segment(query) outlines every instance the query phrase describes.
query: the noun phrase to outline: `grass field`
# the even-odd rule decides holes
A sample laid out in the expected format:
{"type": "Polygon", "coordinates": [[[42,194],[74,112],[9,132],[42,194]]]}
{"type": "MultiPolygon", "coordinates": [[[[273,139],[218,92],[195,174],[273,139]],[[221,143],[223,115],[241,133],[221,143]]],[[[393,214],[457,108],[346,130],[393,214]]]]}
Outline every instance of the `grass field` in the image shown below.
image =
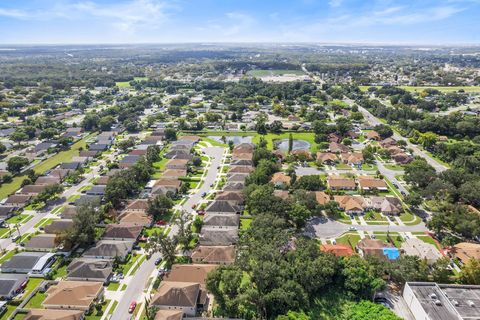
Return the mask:
{"type": "MultiPolygon", "coordinates": [[[[125,81],[121,82],[116,82],[116,86],[120,88],[127,88],[131,87],[131,86],[129,81],[125,81]]],[[[146,77],[134,77],[134,80],[137,81],[148,80],[148,78],[146,77]]]]}
{"type": "MultiPolygon", "coordinates": [[[[407,91],[412,92],[421,92],[426,89],[435,89],[445,93],[457,92],[457,91],[462,89],[463,90],[467,93],[480,93],[480,86],[424,86],[426,87],[418,86],[398,86],[401,88],[407,91]]],[[[363,91],[367,91],[367,89],[373,86],[359,86],[360,90],[363,91]]],[[[380,85],[375,87],[380,88],[380,85]]]]}
{"type": "Polygon", "coordinates": [[[301,70],[289,70],[281,69],[265,70],[261,69],[263,70],[251,70],[247,72],[247,75],[255,77],[261,77],[277,75],[279,76],[287,74],[300,75],[304,75],[305,73],[301,70]]]}

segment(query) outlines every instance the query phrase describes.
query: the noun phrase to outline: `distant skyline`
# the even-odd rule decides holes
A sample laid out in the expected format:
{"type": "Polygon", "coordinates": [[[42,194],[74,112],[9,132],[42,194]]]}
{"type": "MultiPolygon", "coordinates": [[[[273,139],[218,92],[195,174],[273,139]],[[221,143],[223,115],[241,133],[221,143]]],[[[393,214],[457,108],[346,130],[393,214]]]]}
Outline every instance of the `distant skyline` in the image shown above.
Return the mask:
{"type": "Polygon", "coordinates": [[[301,42],[441,45],[446,44],[480,44],[480,0],[76,0],[0,0],[0,44],[81,44],[222,42],[301,42]]]}

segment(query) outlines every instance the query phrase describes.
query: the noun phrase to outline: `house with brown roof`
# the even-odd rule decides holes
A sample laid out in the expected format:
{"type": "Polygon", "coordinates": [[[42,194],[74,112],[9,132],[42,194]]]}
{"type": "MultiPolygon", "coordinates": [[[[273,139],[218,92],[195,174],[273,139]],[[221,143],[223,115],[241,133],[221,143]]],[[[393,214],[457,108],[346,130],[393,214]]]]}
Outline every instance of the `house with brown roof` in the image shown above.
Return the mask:
{"type": "Polygon", "coordinates": [[[84,319],[85,310],[67,310],[45,309],[29,309],[24,319],[25,320],[80,320],[84,319]]]}
{"type": "Polygon", "coordinates": [[[334,196],[334,201],[338,203],[340,208],[349,214],[358,214],[363,213],[366,207],[366,205],[363,197],[361,196],[339,195],[338,196],[334,196]]]}
{"type": "Polygon", "coordinates": [[[397,145],[397,141],[394,139],[390,137],[379,142],[382,147],[383,148],[387,148],[392,146],[396,146],[397,145]]]}
{"type": "Polygon", "coordinates": [[[473,243],[467,242],[463,242],[455,245],[451,248],[450,253],[451,255],[459,260],[464,264],[468,263],[471,259],[475,259],[480,261],[480,244],[473,243]]]}
{"type": "Polygon", "coordinates": [[[339,160],[337,154],[330,152],[317,152],[316,156],[317,162],[324,164],[332,165],[339,160]]]}
{"type": "Polygon", "coordinates": [[[360,190],[365,191],[370,191],[374,190],[387,191],[388,187],[386,183],[383,179],[378,179],[371,176],[359,176],[357,179],[358,185],[360,190]]]}
{"type": "Polygon", "coordinates": [[[352,152],[349,152],[345,153],[341,153],[341,158],[343,163],[351,165],[355,165],[359,166],[363,164],[364,160],[363,155],[361,152],[356,152],[350,153],[352,152]]]}
{"type": "Polygon", "coordinates": [[[19,194],[29,195],[34,197],[38,195],[41,192],[49,186],[47,185],[25,185],[19,192],[19,194]]]}
{"type": "Polygon", "coordinates": [[[207,302],[207,298],[206,294],[202,294],[200,287],[200,284],[187,282],[168,282],[162,281],[156,293],[151,301],[151,305],[158,308],[160,310],[175,310],[182,311],[187,316],[195,316],[197,312],[197,308],[206,304],[207,302]]]}
{"type": "Polygon", "coordinates": [[[130,202],[129,203],[124,210],[129,211],[142,212],[146,212],[149,206],[148,201],[147,199],[137,199],[130,202]]]}
{"type": "Polygon", "coordinates": [[[253,158],[253,153],[247,152],[243,152],[245,153],[236,153],[232,155],[232,161],[245,160],[252,160],[253,158]]]}
{"type": "Polygon", "coordinates": [[[403,207],[401,201],[397,197],[391,196],[387,196],[385,197],[372,197],[368,199],[367,199],[370,203],[370,207],[375,210],[379,211],[386,215],[397,215],[403,212],[403,207]]]}
{"type": "Polygon", "coordinates": [[[76,215],[77,211],[75,206],[67,205],[61,213],[60,215],[61,219],[74,219],[72,218],[76,215]]]}
{"type": "Polygon", "coordinates": [[[163,281],[168,282],[181,282],[196,283],[200,284],[201,288],[205,289],[205,281],[209,272],[217,268],[219,266],[215,264],[174,264],[169,272],[164,276],[163,281]]]}
{"type": "Polygon", "coordinates": [[[182,320],[184,316],[184,315],[183,311],[177,310],[159,310],[156,314],[154,320],[182,320]]]}
{"type": "Polygon", "coordinates": [[[59,234],[64,232],[73,227],[74,223],[72,219],[56,219],[58,220],[54,220],[48,225],[44,226],[44,229],[45,233],[54,234],[59,234]]]}
{"type": "Polygon", "coordinates": [[[220,201],[226,201],[230,202],[230,204],[234,205],[238,205],[243,204],[244,200],[244,196],[243,192],[239,191],[225,191],[218,193],[215,198],[215,200],[220,201]]]}
{"type": "Polygon", "coordinates": [[[333,175],[329,175],[327,179],[327,184],[330,190],[352,190],[356,189],[356,185],[355,180],[346,177],[333,175]]]}
{"type": "Polygon", "coordinates": [[[253,143],[241,143],[239,144],[233,148],[232,153],[233,154],[249,153],[253,153],[255,146],[253,143]]]}
{"type": "Polygon", "coordinates": [[[330,196],[324,192],[322,191],[315,191],[314,193],[317,201],[320,205],[324,205],[329,202],[330,202],[330,196]]]}
{"type": "Polygon", "coordinates": [[[120,224],[128,224],[140,226],[149,227],[152,225],[153,220],[151,216],[149,215],[144,211],[136,211],[124,210],[119,216],[119,220],[120,224]]]}
{"type": "Polygon", "coordinates": [[[388,243],[386,243],[381,240],[364,238],[357,243],[356,247],[360,255],[364,257],[368,255],[373,255],[382,258],[386,258],[392,260],[396,260],[399,256],[399,250],[392,245],[388,243]]]}
{"type": "Polygon", "coordinates": [[[238,229],[222,229],[207,227],[203,227],[199,239],[199,244],[205,246],[223,246],[234,245],[239,241],[238,229]]]}
{"type": "Polygon", "coordinates": [[[182,182],[179,180],[175,178],[171,178],[165,177],[166,178],[161,178],[156,181],[152,189],[152,192],[156,192],[155,191],[157,187],[165,186],[172,187],[178,190],[181,186],[182,182]]]}
{"type": "Polygon", "coordinates": [[[48,176],[44,176],[37,178],[37,180],[35,182],[36,185],[52,185],[57,184],[61,182],[59,178],[58,177],[48,176]]]}
{"type": "Polygon", "coordinates": [[[355,254],[355,253],[351,247],[347,245],[333,244],[323,244],[319,247],[321,251],[331,253],[338,257],[342,257],[351,256],[355,254]]]}
{"type": "Polygon", "coordinates": [[[203,220],[203,226],[207,227],[218,228],[233,228],[237,229],[238,228],[240,223],[240,219],[239,215],[235,214],[213,214],[210,213],[206,214],[203,220]]]}
{"type": "Polygon", "coordinates": [[[328,149],[330,152],[335,153],[344,153],[349,152],[349,147],[346,146],[342,144],[335,142],[330,142],[328,149]]]}
{"type": "Polygon", "coordinates": [[[379,141],[381,140],[381,138],[378,132],[377,132],[373,130],[368,132],[367,131],[366,137],[368,140],[372,140],[379,141]]]}
{"type": "Polygon", "coordinates": [[[190,141],[194,143],[198,142],[200,139],[200,137],[196,135],[184,135],[186,136],[181,136],[177,139],[180,141],[190,141]]]}
{"type": "Polygon", "coordinates": [[[281,172],[277,172],[275,173],[274,173],[271,179],[271,181],[274,185],[276,187],[282,187],[289,186],[291,181],[291,177],[287,176],[285,173],[281,172]]]}
{"type": "Polygon", "coordinates": [[[194,263],[202,263],[222,265],[227,265],[233,263],[235,260],[235,246],[231,245],[229,246],[198,246],[193,252],[191,258],[194,263]]]}
{"type": "Polygon", "coordinates": [[[168,161],[166,165],[166,169],[187,170],[187,165],[189,161],[190,160],[184,159],[172,159],[168,161]]]}
{"type": "Polygon", "coordinates": [[[250,173],[254,171],[254,168],[251,166],[231,166],[228,172],[228,174],[239,173],[250,173]]]}
{"type": "Polygon", "coordinates": [[[413,157],[410,155],[405,154],[407,153],[399,153],[397,154],[396,154],[392,157],[396,163],[401,164],[407,164],[413,161],[413,157]]]}
{"type": "Polygon", "coordinates": [[[4,204],[4,206],[11,207],[18,207],[20,208],[26,206],[31,201],[32,197],[33,196],[27,195],[15,194],[8,197],[4,204]]]}
{"type": "Polygon", "coordinates": [[[164,171],[162,175],[163,177],[167,177],[176,178],[183,177],[187,176],[187,170],[179,169],[168,169],[164,171]]]}
{"type": "Polygon", "coordinates": [[[91,306],[103,296],[104,290],[102,282],[72,281],[61,281],[50,286],[45,293],[46,297],[42,304],[47,309],[64,309],[85,310],[89,310],[91,306]]]}
{"type": "Polygon", "coordinates": [[[109,240],[131,240],[136,241],[140,235],[143,228],[143,226],[132,224],[108,224],[105,229],[103,236],[102,234],[102,239],[109,240]]]}

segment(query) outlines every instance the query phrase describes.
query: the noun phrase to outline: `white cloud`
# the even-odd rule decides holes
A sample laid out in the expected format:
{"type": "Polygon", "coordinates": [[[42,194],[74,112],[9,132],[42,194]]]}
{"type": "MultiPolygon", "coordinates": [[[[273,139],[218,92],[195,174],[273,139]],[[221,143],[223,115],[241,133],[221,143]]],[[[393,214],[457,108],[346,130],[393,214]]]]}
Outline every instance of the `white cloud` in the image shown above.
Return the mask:
{"type": "Polygon", "coordinates": [[[226,35],[234,35],[238,34],[246,29],[247,29],[253,25],[255,21],[254,18],[249,15],[243,13],[235,12],[231,12],[226,14],[226,16],[228,19],[223,32],[226,35]]]}
{"type": "Polygon", "coordinates": [[[0,8],[0,16],[8,17],[12,18],[23,19],[28,17],[28,14],[25,12],[20,10],[14,9],[10,9],[0,8]]]}
{"type": "Polygon", "coordinates": [[[329,5],[332,7],[338,7],[342,5],[343,1],[344,0],[329,0],[329,5]]]}

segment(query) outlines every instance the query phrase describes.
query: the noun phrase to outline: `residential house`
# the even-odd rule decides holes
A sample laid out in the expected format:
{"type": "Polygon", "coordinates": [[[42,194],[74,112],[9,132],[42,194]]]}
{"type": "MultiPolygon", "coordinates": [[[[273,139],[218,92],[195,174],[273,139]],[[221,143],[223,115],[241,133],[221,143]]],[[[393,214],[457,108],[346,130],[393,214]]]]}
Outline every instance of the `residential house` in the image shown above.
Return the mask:
{"type": "Polygon", "coordinates": [[[401,251],[405,254],[411,256],[416,256],[423,260],[427,261],[430,266],[443,256],[441,254],[438,250],[434,245],[427,243],[417,238],[413,238],[409,237],[402,243],[401,247],[401,251]]]}
{"type": "Polygon", "coordinates": [[[243,182],[228,182],[223,186],[222,190],[225,191],[240,191],[244,189],[245,187],[245,183],[243,182]]]}
{"type": "Polygon", "coordinates": [[[181,177],[186,177],[187,175],[187,170],[183,169],[168,169],[164,171],[162,175],[164,177],[175,178],[177,179],[181,177]]]}
{"type": "Polygon", "coordinates": [[[93,183],[96,185],[104,185],[106,186],[110,178],[110,176],[101,176],[93,183]]]}
{"type": "Polygon", "coordinates": [[[127,210],[122,212],[118,218],[119,218],[120,225],[121,224],[129,224],[147,227],[151,226],[153,221],[151,216],[149,215],[144,211],[129,211],[127,210]]]}
{"type": "Polygon", "coordinates": [[[319,247],[321,251],[331,253],[338,257],[344,257],[351,256],[355,254],[353,250],[349,245],[331,244],[323,244],[319,247]]]}
{"type": "Polygon", "coordinates": [[[203,246],[224,246],[233,245],[237,243],[239,238],[238,233],[238,229],[221,229],[209,227],[203,227],[199,239],[199,244],[203,246]]]}
{"type": "Polygon", "coordinates": [[[83,257],[89,258],[108,259],[113,259],[117,257],[121,260],[124,260],[132,250],[133,246],[135,242],[131,240],[117,241],[119,240],[101,240],[97,242],[95,246],[89,249],[84,252],[83,257]]]}
{"type": "Polygon", "coordinates": [[[345,153],[349,152],[349,147],[346,146],[342,144],[335,142],[330,142],[329,145],[328,150],[333,153],[345,153]]]}
{"type": "Polygon", "coordinates": [[[330,202],[330,196],[324,192],[322,191],[315,191],[314,194],[317,201],[320,205],[324,205],[330,202]]]}
{"type": "Polygon", "coordinates": [[[47,185],[26,185],[17,193],[21,194],[26,195],[34,197],[36,196],[48,187],[47,185]]]}
{"type": "Polygon", "coordinates": [[[201,295],[200,284],[196,283],[182,282],[164,282],[162,281],[156,293],[151,301],[151,306],[157,307],[160,310],[177,310],[183,312],[186,316],[190,316],[192,317],[196,315],[199,304],[206,304],[207,298],[205,294],[201,295]],[[201,298],[201,297],[203,297],[203,302],[201,298]]]}
{"type": "Polygon", "coordinates": [[[349,214],[358,214],[363,213],[366,207],[366,205],[363,197],[361,196],[339,195],[338,196],[334,196],[334,201],[338,203],[340,208],[349,214]]]}
{"type": "Polygon", "coordinates": [[[108,282],[113,270],[113,261],[108,259],[75,258],[67,267],[67,279],[73,281],[93,281],[97,282],[108,283],[108,282]]]}
{"type": "Polygon", "coordinates": [[[137,199],[130,202],[129,203],[126,207],[125,210],[127,211],[142,212],[146,212],[149,206],[148,201],[149,200],[143,199],[137,199]]]}
{"type": "Polygon", "coordinates": [[[29,251],[42,251],[49,252],[56,248],[57,246],[57,235],[55,234],[42,234],[42,233],[32,237],[25,245],[25,249],[29,251]]]}
{"type": "Polygon", "coordinates": [[[140,156],[136,155],[126,155],[119,163],[119,167],[123,169],[125,168],[129,168],[136,164],[136,163],[140,158],[140,156]]]}
{"type": "Polygon", "coordinates": [[[468,263],[471,259],[475,259],[479,261],[480,261],[480,244],[468,242],[462,242],[455,245],[451,248],[450,253],[453,257],[457,259],[463,264],[464,264],[468,263]]]}
{"type": "Polygon", "coordinates": [[[103,196],[105,195],[106,185],[93,185],[90,189],[86,190],[86,194],[88,195],[95,196],[103,196]]]}
{"type": "Polygon", "coordinates": [[[25,320],[80,320],[84,319],[85,311],[81,310],[68,310],[46,309],[29,309],[24,319],[25,320]]]}
{"type": "Polygon", "coordinates": [[[391,196],[387,196],[385,197],[372,197],[369,199],[370,203],[370,207],[371,207],[375,210],[379,211],[386,215],[397,215],[403,212],[403,207],[401,201],[397,197],[391,196]]]}
{"type": "Polygon", "coordinates": [[[198,283],[202,289],[205,289],[205,283],[207,276],[207,274],[218,267],[218,265],[212,264],[173,264],[170,272],[164,276],[163,281],[166,282],[177,282],[198,283]]]}
{"type": "Polygon", "coordinates": [[[28,277],[26,275],[18,274],[0,274],[0,298],[3,300],[9,300],[15,297],[19,293],[23,290],[23,288],[28,281],[28,277]]]}
{"type": "Polygon", "coordinates": [[[289,196],[289,192],[286,190],[281,190],[278,189],[274,190],[274,191],[273,195],[284,200],[286,200],[289,196]]]}
{"type": "Polygon", "coordinates": [[[235,260],[235,246],[230,245],[228,246],[198,246],[193,252],[191,258],[194,263],[201,263],[214,264],[225,265],[232,264],[235,260]]]}
{"type": "Polygon", "coordinates": [[[60,214],[61,219],[73,219],[73,218],[76,214],[77,213],[76,208],[77,207],[69,205],[64,208],[64,209],[60,214]]]}
{"type": "Polygon", "coordinates": [[[238,228],[240,223],[240,219],[239,215],[235,214],[214,214],[208,213],[204,218],[203,222],[203,226],[205,227],[220,228],[233,228],[237,229],[238,228]]]}
{"type": "Polygon", "coordinates": [[[280,188],[285,187],[290,185],[291,177],[287,176],[285,173],[281,172],[277,172],[272,176],[271,181],[275,187],[279,187],[280,188]]]}
{"type": "Polygon", "coordinates": [[[354,180],[346,177],[341,176],[330,175],[327,179],[327,184],[330,190],[355,190],[356,188],[356,184],[354,180]]]}
{"type": "Polygon", "coordinates": [[[252,166],[230,166],[230,168],[228,172],[227,176],[232,174],[241,173],[245,173],[249,174],[255,170],[252,166]]]}
{"type": "Polygon", "coordinates": [[[379,190],[380,191],[387,191],[388,187],[386,183],[383,179],[378,179],[371,176],[359,176],[357,179],[358,185],[360,190],[365,191],[379,190]]]}
{"type": "Polygon", "coordinates": [[[44,229],[45,233],[54,234],[59,234],[64,232],[71,228],[72,228],[74,223],[72,219],[56,219],[58,220],[54,220],[48,225],[44,226],[44,229]]]}
{"type": "Polygon", "coordinates": [[[380,141],[381,139],[381,138],[378,132],[377,132],[373,130],[372,131],[368,131],[366,135],[366,138],[370,140],[380,141]]]}
{"type": "Polygon", "coordinates": [[[363,256],[372,255],[390,260],[395,260],[399,258],[400,254],[399,250],[392,245],[384,243],[382,240],[364,238],[358,242],[356,247],[360,255],[363,256]]]}
{"type": "Polygon", "coordinates": [[[87,310],[96,302],[100,300],[104,293],[103,282],[72,281],[59,281],[58,283],[50,286],[45,293],[46,297],[42,304],[47,309],[62,309],[87,310]]]}
{"type": "Polygon", "coordinates": [[[192,160],[193,158],[193,156],[189,151],[185,150],[171,150],[166,153],[165,153],[164,157],[168,159],[175,159],[192,160]]]}
{"type": "Polygon", "coordinates": [[[139,226],[134,224],[108,224],[105,229],[103,236],[102,234],[102,239],[109,240],[131,240],[136,242],[142,231],[143,226],[139,226]]]}
{"type": "Polygon", "coordinates": [[[407,153],[398,153],[393,156],[394,161],[399,164],[403,164],[404,165],[409,163],[413,161],[413,157],[410,155],[405,154],[407,153]]]}
{"type": "Polygon", "coordinates": [[[35,252],[20,252],[15,254],[11,259],[3,263],[0,268],[2,273],[20,273],[32,275],[32,276],[44,274],[47,269],[52,265],[55,260],[55,255],[51,253],[35,252]]]}
{"type": "Polygon", "coordinates": [[[209,214],[236,214],[240,213],[240,209],[237,205],[233,205],[228,201],[215,200],[211,202],[210,202],[205,209],[205,211],[209,214]]]}
{"type": "Polygon", "coordinates": [[[227,201],[232,205],[240,205],[244,203],[244,196],[243,192],[239,191],[224,191],[219,193],[218,193],[215,198],[216,201],[227,201]]]}
{"type": "Polygon", "coordinates": [[[11,217],[16,213],[19,208],[19,207],[14,206],[10,206],[0,205],[0,220],[2,220],[4,221],[11,217]]]}
{"type": "Polygon", "coordinates": [[[351,153],[352,152],[348,152],[346,153],[341,153],[341,158],[343,163],[351,165],[360,166],[362,165],[364,161],[363,154],[359,152],[355,152],[351,153]]]}
{"type": "Polygon", "coordinates": [[[324,164],[331,165],[336,164],[334,163],[338,161],[338,157],[337,154],[330,152],[317,152],[317,154],[316,156],[317,162],[324,164]]]}
{"type": "Polygon", "coordinates": [[[169,160],[166,165],[166,169],[181,170],[185,170],[185,172],[188,168],[187,163],[188,165],[189,160],[185,159],[171,159],[173,160],[169,160]]]}

